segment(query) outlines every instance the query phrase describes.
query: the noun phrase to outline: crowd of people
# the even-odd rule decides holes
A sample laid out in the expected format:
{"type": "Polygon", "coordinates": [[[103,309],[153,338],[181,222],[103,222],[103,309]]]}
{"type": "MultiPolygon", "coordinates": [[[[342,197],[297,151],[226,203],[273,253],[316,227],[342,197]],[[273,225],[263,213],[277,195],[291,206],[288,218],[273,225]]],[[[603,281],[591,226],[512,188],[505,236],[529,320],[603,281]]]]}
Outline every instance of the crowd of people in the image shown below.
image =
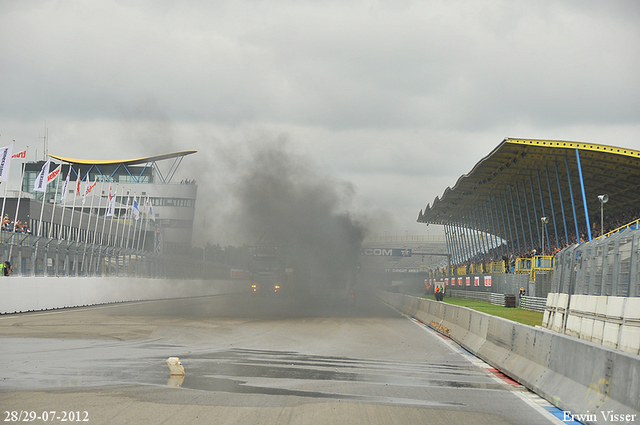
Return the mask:
{"type": "Polygon", "coordinates": [[[181,181],[181,184],[191,185],[195,185],[196,184],[196,180],[195,180],[186,179],[181,181]]]}
{"type": "MultiPolygon", "coordinates": [[[[491,250],[487,253],[478,254],[469,260],[453,265],[454,269],[465,268],[467,274],[478,272],[487,273],[491,272],[490,268],[492,263],[504,262],[504,273],[513,273],[515,270],[517,258],[529,259],[541,255],[553,257],[563,249],[576,243],[583,243],[589,240],[587,227],[583,225],[577,228],[580,236],[579,241],[572,229],[567,229],[569,234],[567,243],[562,243],[565,238],[564,229],[558,235],[558,241],[555,236],[555,230],[548,229],[549,233],[544,236],[544,250],[539,246],[533,249],[516,251],[514,246],[508,248],[505,253],[503,246],[491,250]],[[509,253],[512,248],[513,252],[509,253]]],[[[640,216],[640,210],[608,216],[604,215],[604,234],[613,231],[638,220],[640,216]]],[[[591,238],[595,238],[601,235],[600,222],[596,219],[592,224],[591,238]]],[[[446,267],[433,273],[438,276],[447,276],[446,267]]]]}
{"type": "Polygon", "coordinates": [[[27,223],[19,220],[12,221],[9,217],[7,213],[2,221],[1,228],[4,231],[26,234],[31,234],[31,230],[27,223]]]}

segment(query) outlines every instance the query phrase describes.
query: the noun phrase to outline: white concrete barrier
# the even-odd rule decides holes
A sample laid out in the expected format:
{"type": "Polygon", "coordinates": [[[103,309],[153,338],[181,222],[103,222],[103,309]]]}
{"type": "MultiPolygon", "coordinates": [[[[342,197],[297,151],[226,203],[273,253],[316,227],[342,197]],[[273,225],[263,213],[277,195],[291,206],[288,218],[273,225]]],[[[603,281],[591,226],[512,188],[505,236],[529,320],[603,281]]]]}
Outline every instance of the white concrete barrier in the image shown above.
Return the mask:
{"type": "Polygon", "coordinates": [[[105,277],[2,277],[0,281],[0,310],[1,314],[83,306],[116,302],[174,298],[242,292],[248,287],[246,281],[234,280],[205,281],[197,280],[144,279],[105,277]]]}
{"type": "MultiPolygon", "coordinates": [[[[574,413],[612,412],[619,414],[635,414],[640,421],[640,356],[616,350],[538,327],[532,327],[461,307],[424,299],[417,304],[408,296],[377,291],[378,298],[403,311],[409,311],[407,305],[418,306],[414,316],[438,331],[448,335],[465,348],[523,385],[542,396],[561,409],[574,413]]],[[[597,423],[607,423],[599,413],[597,423]]]]}
{"type": "Polygon", "coordinates": [[[572,295],[570,301],[570,307],[568,314],[556,305],[556,301],[561,299],[563,294],[556,294],[550,293],[543,320],[543,327],[585,340],[615,348],[634,354],[640,354],[640,298],[636,297],[593,296],[576,294],[572,295]]]}

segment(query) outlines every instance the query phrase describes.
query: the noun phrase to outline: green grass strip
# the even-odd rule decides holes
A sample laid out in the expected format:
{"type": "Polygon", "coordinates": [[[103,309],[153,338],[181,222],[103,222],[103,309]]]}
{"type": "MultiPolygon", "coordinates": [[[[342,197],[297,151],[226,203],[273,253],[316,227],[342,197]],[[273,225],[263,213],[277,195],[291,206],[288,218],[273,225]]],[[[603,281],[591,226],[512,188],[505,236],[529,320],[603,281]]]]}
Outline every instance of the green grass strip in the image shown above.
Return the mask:
{"type": "MultiPolygon", "coordinates": [[[[445,296],[444,302],[454,305],[463,306],[478,311],[528,325],[533,326],[542,325],[543,313],[519,308],[508,308],[481,301],[457,298],[445,296]]],[[[428,296],[424,296],[424,298],[433,299],[432,295],[428,296]]]]}

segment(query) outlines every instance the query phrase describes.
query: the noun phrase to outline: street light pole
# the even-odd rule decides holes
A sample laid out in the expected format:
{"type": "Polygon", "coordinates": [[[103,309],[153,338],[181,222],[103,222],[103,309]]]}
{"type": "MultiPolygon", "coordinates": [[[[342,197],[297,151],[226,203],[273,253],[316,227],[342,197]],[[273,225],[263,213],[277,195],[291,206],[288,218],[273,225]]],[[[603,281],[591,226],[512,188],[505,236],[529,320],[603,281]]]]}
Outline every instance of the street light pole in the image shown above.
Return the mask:
{"type": "Polygon", "coordinates": [[[544,245],[545,243],[544,238],[546,223],[548,222],[548,218],[546,217],[541,217],[542,227],[541,225],[541,230],[542,236],[541,241],[542,245],[541,250],[541,255],[544,256],[544,245]]]}
{"type": "Polygon", "coordinates": [[[608,202],[608,194],[598,195],[598,200],[600,201],[601,207],[601,236],[605,235],[604,234],[603,219],[603,207],[604,203],[608,202]]]}

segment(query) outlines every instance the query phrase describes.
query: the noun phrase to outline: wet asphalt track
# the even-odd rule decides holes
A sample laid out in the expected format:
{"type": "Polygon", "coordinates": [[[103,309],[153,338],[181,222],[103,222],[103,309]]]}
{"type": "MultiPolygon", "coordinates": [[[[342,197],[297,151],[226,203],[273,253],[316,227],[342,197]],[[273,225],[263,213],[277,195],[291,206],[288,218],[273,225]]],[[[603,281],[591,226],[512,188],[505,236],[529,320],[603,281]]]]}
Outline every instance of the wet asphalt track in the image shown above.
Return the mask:
{"type": "Polygon", "coordinates": [[[407,318],[370,296],[360,296],[355,306],[349,306],[341,296],[319,297],[302,301],[289,297],[260,297],[244,294],[236,295],[132,303],[0,316],[1,375],[0,380],[0,412],[5,420],[7,411],[61,412],[76,411],[91,424],[180,424],[203,423],[274,424],[333,423],[356,424],[553,424],[525,388],[495,377],[487,368],[450,341],[407,318]],[[168,356],[180,356],[186,371],[185,378],[171,377],[165,361],[168,356]]]}

